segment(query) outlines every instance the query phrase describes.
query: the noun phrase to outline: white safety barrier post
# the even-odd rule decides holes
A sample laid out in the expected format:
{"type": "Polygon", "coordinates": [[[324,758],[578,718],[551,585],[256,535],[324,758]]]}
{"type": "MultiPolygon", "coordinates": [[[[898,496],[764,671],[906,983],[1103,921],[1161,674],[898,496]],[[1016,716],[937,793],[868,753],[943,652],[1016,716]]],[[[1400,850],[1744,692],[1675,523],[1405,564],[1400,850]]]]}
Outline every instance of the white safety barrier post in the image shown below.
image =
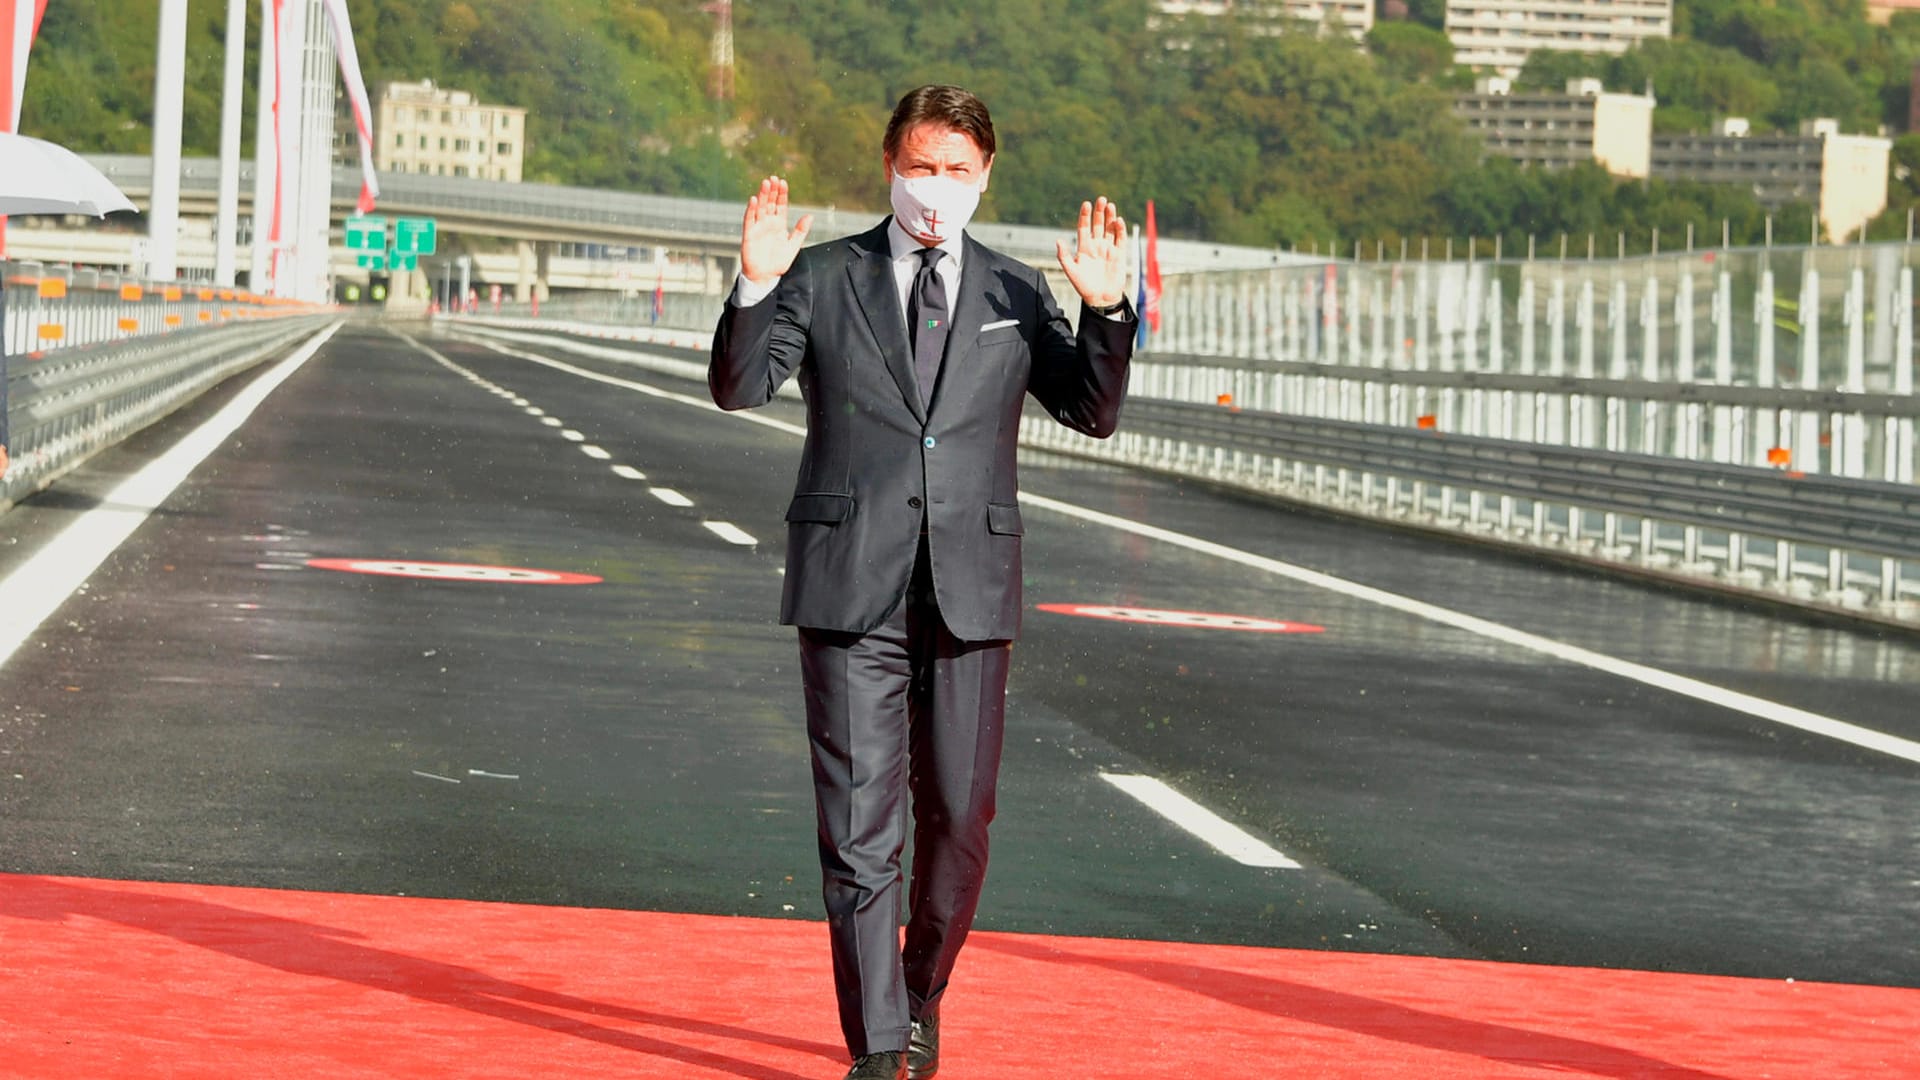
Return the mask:
{"type": "MultiPolygon", "coordinates": [[[[1775,316],[1775,282],[1771,268],[1761,271],[1756,291],[1754,318],[1756,325],[1756,361],[1754,385],[1762,389],[1774,388],[1777,380],[1776,372],[1774,320],[1775,316]]],[[[1763,467],[1769,465],[1769,452],[1779,444],[1779,417],[1774,410],[1763,406],[1756,406],[1752,411],[1753,462],[1763,467]]]]}
{"type": "MultiPolygon", "coordinates": [[[[1866,287],[1864,270],[1856,267],[1853,271],[1843,311],[1847,332],[1846,380],[1842,388],[1844,392],[1858,394],[1865,393],[1865,309],[1866,287]]],[[[1832,425],[1837,441],[1844,444],[1835,448],[1836,471],[1849,478],[1863,478],[1866,473],[1866,418],[1861,412],[1855,411],[1836,419],[1832,425]]]]}
{"type": "MultiPolygon", "coordinates": [[[[1809,268],[1804,275],[1800,303],[1801,338],[1799,388],[1806,390],[1819,390],[1819,304],[1820,294],[1819,271],[1809,268]]],[[[1821,470],[1820,439],[1821,415],[1818,409],[1799,409],[1792,455],[1794,467],[1810,475],[1821,470]]]]}
{"type": "MultiPolygon", "coordinates": [[[[1893,394],[1911,399],[1915,391],[1913,311],[1914,296],[1913,273],[1912,268],[1902,268],[1899,275],[1897,302],[1894,308],[1897,321],[1892,377],[1893,394]]],[[[1890,421],[1889,456],[1887,479],[1900,483],[1913,483],[1915,479],[1915,420],[1909,416],[1890,421]]]]}
{"type": "MultiPolygon", "coordinates": [[[[1562,268],[1557,267],[1551,289],[1546,317],[1548,337],[1548,375],[1559,378],[1566,376],[1566,285],[1562,268]]],[[[1537,438],[1544,442],[1559,444],[1566,441],[1565,421],[1567,398],[1558,392],[1540,395],[1541,414],[1536,421],[1537,438]]]]}
{"type": "MultiPolygon", "coordinates": [[[[1731,386],[1733,381],[1732,356],[1733,295],[1731,274],[1723,269],[1717,277],[1712,313],[1715,330],[1715,358],[1713,382],[1719,387],[1731,386]]],[[[1725,405],[1715,405],[1713,412],[1713,460],[1723,463],[1733,463],[1740,438],[1734,427],[1739,411],[1725,405]]]]}

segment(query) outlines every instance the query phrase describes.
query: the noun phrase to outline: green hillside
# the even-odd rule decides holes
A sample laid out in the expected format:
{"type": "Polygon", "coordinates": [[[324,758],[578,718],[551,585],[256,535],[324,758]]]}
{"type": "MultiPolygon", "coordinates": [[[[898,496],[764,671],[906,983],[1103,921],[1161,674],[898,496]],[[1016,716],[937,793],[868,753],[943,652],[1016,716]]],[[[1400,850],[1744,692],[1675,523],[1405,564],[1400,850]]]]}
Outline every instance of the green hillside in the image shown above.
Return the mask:
{"type": "MultiPolygon", "coordinates": [[[[804,201],[880,208],[885,198],[877,146],[887,110],[902,91],[928,81],[958,82],[978,90],[994,109],[1003,152],[982,217],[1037,223],[1060,223],[1083,196],[1115,192],[1133,214],[1151,196],[1169,233],[1250,243],[1397,247],[1400,237],[1552,237],[1625,229],[1638,248],[1654,226],[1671,238],[1691,224],[1713,236],[1727,217],[1741,239],[1758,237],[1762,213],[1743,192],[1686,185],[1617,183],[1596,168],[1538,175],[1481,156],[1448,112],[1448,94],[1470,81],[1436,28],[1438,3],[1417,0],[1412,23],[1382,24],[1363,46],[1304,27],[1277,36],[1231,20],[1194,18],[1152,28],[1149,0],[736,0],[738,98],[720,107],[705,94],[710,18],[694,0],[350,0],[368,82],[424,78],[530,109],[527,179],[733,199],[768,170],[789,174],[804,201]]],[[[1572,75],[1598,74],[1616,88],[1656,87],[1661,129],[1695,129],[1730,111],[1782,128],[1814,115],[1841,117],[1850,131],[1905,127],[1907,78],[1920,54],[1920,17],[1870,27],[1858,0],[1679,0],[1678,38],[1607,59],[1541,54],[1521,82],[1550,86],[1572,75]]],[[[52,0],[30,70],[22,128],[89,151],[146,151],[158,0],[52,0]]],[[[213,0],[192,3],[185,141],[190,155],[217,148],[225,5],[213,0]]],[[[1889,222],[1917,196],[1899,184],[1889,222]]],[[[1896,156],[1920,158],[1905,138],[1896,156]]]]}

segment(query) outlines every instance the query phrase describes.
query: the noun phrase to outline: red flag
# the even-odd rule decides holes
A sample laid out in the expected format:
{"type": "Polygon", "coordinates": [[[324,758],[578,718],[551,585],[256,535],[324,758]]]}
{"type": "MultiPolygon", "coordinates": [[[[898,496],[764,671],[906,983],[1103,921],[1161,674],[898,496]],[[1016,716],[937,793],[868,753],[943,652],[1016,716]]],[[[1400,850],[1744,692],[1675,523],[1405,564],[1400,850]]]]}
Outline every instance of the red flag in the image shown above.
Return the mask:
{"type": "MultiPolygon", "coordinates": [[[[0,0],[0,132],[17,133],[23,98],[28,56],[44,15],[48,0],[0,0]]],[[[0,215],[0,255],[5,251],[5,217],[0,215]]]]}
{"type": "Polygon", "coordinates": [[[662,270],[656,284],[656,288],[653,292],[651,316],[654,323],[658,322],[664,312],[664,270],[662,270]]]}
{"type": "Polygon", "coordinates": [[[1158,332],[1161,324],[1161,299],[1163,292],[1163,284],[1158,255],[1157,230],[1154,202],[1148,199],[1146,206],[1144,275],[1146,299],[1144,315],[1148,324],[1154,332],[1158,332]]]}

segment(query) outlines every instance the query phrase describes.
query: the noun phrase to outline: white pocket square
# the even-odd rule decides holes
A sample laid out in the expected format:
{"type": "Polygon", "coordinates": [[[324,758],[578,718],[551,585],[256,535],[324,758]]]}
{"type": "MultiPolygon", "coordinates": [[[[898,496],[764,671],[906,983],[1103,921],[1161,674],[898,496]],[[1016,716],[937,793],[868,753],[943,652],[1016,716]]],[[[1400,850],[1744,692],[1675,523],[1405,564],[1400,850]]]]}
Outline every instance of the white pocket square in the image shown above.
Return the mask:
{"type": "Polygon", "coordinates": [[[1018,325],[1018,319],[1006,319],[986,324],[980,329],[982,334],[988,333],[995,330],[1018,325]]]}

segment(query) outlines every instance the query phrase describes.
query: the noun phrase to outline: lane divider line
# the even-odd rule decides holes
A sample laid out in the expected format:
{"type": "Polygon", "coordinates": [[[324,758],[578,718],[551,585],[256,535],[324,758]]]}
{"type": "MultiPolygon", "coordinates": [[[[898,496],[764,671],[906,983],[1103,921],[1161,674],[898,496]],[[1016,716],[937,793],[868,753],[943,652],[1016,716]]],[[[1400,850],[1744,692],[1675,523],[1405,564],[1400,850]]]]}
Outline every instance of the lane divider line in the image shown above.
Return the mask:
{"type": "Polygon", "coordinates": [[[611,471],[623,478],[634,481],[646,481],[646,475],[639,470],[624,464],[611,465],[611,471]]]}
{"type": "Polygon", "coordinates": [[[560,432],[562,438],[572,442],[583,442],[585,438],[584,434],[577,430],[573,429],[565,429],[560,432]]]}
{"type": "Polygon", "coordinates": [[[26,640],[78,589],[199,465],[238,431],[267,397],[309,360],[344,324],[338,321],[321,329],[281,361],[248,384],[214,414],[124,481],[0,581],[0,666],[4,666],[26,640]]]}
{"type": "Polygon", "coordinates": [[[1070,517],[1229,561],[1276,576],[1373,604],[1692,699],[1920,764],[1920,742],[1914,741],[1695,679],[1532,634],[1509,626],[1246,551],[1049,498],[1022,494],[1022,502],[1070,517]]]}
{"type": "Polygon", "coordinates": [[[564,422],[558,418],[552,417],[544,417],[540,419],[540,423],[545,426],[555,428],[559,428],[564,426],[564,422]]]}
{"type": "Polygon", "coordinates": [[[690,507],[694,505],[693,501],[675,489],[664,487],[651,487],[649,490],[652,495],[665,504],[678,507],[690,507]]]}
{"type": "Polygon", "coordinates": [[[703,526],[727,542],[732,544],[744,546],[755,546],[758,542],[756,538],[730,523],[723,521],[704,521],[703,526]]]}
{"type": "MultiPolygon", "coordinates": [[[[1920,764],[1920,743],[1831,717],[1565,643],[1457,611],[1250,552],[1024,491],[1019,497],[1024,504],[1210,556],[1369,603],[1767,721],[1920,764]]],[[[711,401],[596,372],[475,337],[461,337],[465,341],[596,382],[627,388],[651,397],[683,403],[713,414],[721,411],[711,401]]],[[[745,411],[726,415],[804,438],[805,428],[745,411]]]]}
{"type": "Polygon", "coordinates": [[[1282,869],[1302,869],[1302,865],[1156,778],[1146,775],[1099,772],[1100,778],[1232,860],[1251,867],[1282,869]]]}
{"type": "Polygon", "coordinates": [[[612,455],[604,449],[596,445],[586,444],[579,446],[582,453],[591,458],[598,460],[609,460],[612,455]]]}

